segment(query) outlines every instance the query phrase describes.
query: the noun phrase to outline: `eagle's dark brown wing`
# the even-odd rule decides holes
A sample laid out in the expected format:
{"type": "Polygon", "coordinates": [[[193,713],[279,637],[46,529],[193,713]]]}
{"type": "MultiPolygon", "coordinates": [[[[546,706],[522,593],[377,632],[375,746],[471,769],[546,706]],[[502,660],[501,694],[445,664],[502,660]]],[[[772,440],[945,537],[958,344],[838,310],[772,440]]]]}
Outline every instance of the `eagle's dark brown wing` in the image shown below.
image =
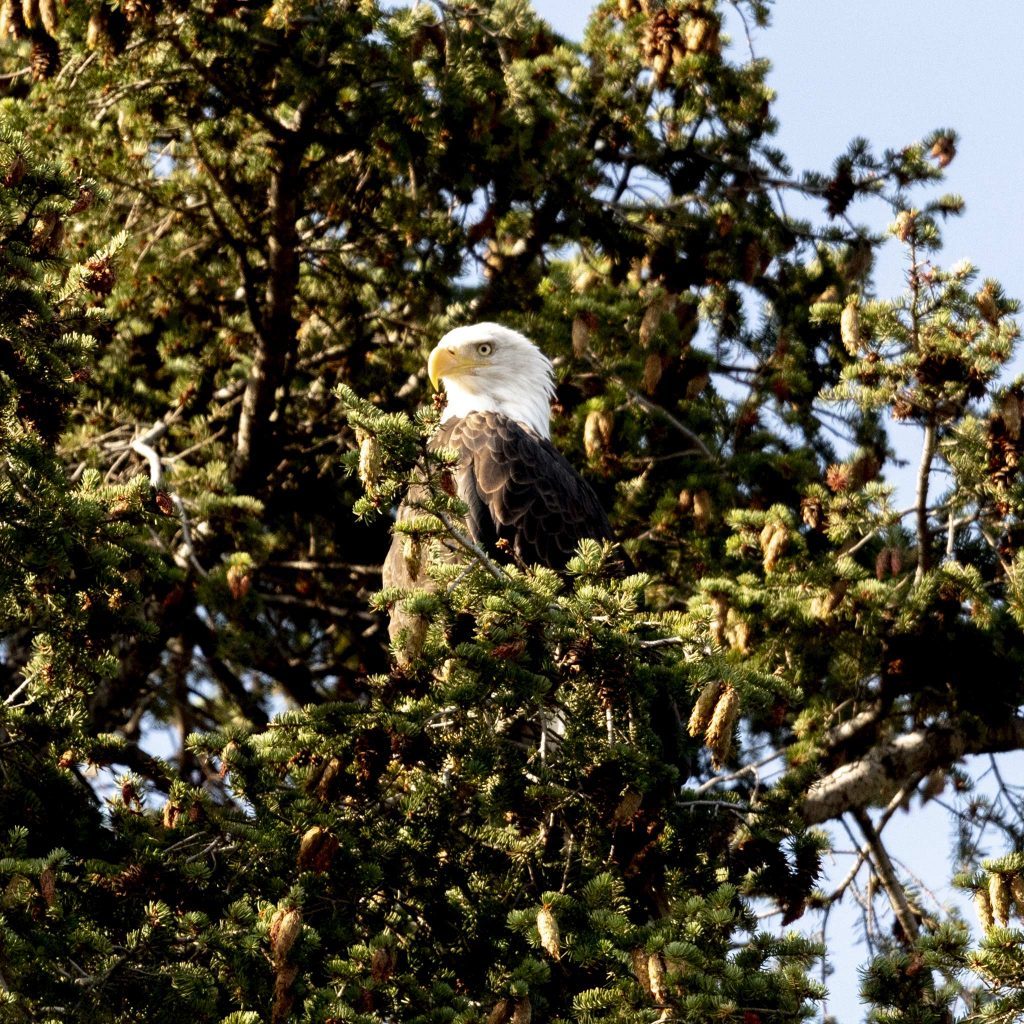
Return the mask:
{"type": "Polygon", "coordinates": [[[486,549],[493,551],[499,541],[506,541],[513,555],[521,562],[562,569],[582,539],[613,539],[607,517],[594,491],[552,444],[510,418],[496,412],[476,412],[443,423],[432,444],[456,449],[463,455],[456,469],[458,495],[469,507],[467,519],[472,538],[486,549]]]}
{"type": "MultiPolygon", "coordinates": [[[[453,448],[460,453],[460,461],[454,469],[458,496],[467,504],[466,526],[472,539],[501,560],[507,560],[511,554],[523,563],[563,569],[581,539],[612,540],[610,524],[593,490],[552,444],[503,414],[473,413],[445,422],[431,441],[432,446],[453,448]],[[498,540],[506,540],[508,551],[499,550],[498,540]]],[[[401,532],[396,532],[382,570],[384,588],[433,591],[436,585],[427,572],[432,560],[456,557],[451,547],[417,547],[401,532]]],[[[427,618],[409,609],[401,599],[392,608],[388,628],[400,664],[407,664],[418,655],[427,632],[427,618]]],[[[414,484],[397,513],[399,523],[421,515],[415,506],[427,497],[421,484],[414,484]]],[[[616,567],[625,572],[630,562],[622,555],[616,567]]]]}

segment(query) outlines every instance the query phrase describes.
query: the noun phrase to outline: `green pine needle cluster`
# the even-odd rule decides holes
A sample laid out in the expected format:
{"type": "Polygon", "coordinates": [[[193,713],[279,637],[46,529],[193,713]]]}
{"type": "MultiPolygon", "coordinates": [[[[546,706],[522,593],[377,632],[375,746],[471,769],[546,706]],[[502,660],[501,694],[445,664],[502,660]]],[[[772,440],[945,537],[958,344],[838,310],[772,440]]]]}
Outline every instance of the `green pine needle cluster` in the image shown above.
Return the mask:
{"type": "Polygon", "coordinates": [[[767,64],[728,39],[736,15],[766,27],[772,6],[760,0],[603,0],[579,45],[561,38],[520,0],[390,6],[370,0],[129,0],[89,3],[0,3],[0,576],[0,1021],[174,1024],[523,1024],[537,1022],[784,1024],[820,1017],[837,945],[829,911],[859,892],[874,946],[861,978],[868,1015],[878,1022],[1010,1021],[1024,1012],[1022,824],[1015,780],[975,784],[963,758],[1024,748],[1024,382],[1013,378],[1018,304],[968,263],[942,266],[941,227],[964,203],[934,192],[960,141],[950,128],[880,154],[863,138],[803,173],[778,148],[767,64]],[[600,496],[621,545],[584,541],[563,570],[516,564],[471,542],[451,477],[459,452],[430,447],[440,417],[424,373],[427,353],[448,328],[493,319],[528,333],[555,362],[554,441],[600,496]],[[979,928],[934,901],[886,851],[886,825],[897,811],[940,799],[954,817],[957,882],[976,904],[979,928]],[[874,257],[887,237],[906,248],[905,290],[878,295],[874,257]],[[914,494],[896,497],[891,421],[914,428],[914,494]],[[380,568],[393,538],[425,582],[413,590],[381,589],[380,568]],[[386,627],[399,611],[424,625],[415,651],[386,627]]]}

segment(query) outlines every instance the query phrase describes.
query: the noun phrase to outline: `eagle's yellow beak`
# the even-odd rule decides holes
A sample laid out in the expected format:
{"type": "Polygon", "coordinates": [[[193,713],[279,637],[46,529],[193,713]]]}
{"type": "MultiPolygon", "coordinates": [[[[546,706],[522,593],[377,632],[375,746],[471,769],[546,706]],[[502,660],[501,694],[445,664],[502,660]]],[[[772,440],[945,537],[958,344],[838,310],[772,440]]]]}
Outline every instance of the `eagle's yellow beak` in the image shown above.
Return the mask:
{"type": "Polygon", "coordinates": [[[429,379],[435,390],[439,388],[441,378],[449,376],[463,365],[465,360],[459,356],[458,351],[452,348],[437,346],[430,353],[427,366],[429,379]]]}

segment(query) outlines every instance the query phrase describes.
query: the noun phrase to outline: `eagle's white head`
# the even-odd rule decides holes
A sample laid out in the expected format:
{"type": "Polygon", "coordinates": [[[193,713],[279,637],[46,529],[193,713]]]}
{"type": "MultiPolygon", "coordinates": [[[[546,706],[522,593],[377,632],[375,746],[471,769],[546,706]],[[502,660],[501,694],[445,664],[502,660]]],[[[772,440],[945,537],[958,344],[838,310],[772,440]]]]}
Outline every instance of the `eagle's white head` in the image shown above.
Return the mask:
{"type": "Polygon", "coordinates": [[[486,322],[455,328],[444,335],[429,355],[428,374],[435,389],[442,380],[448,397],[443,420],[464,416],[471,412],[499,412],[523,424],[545,439],[550,438],[550,402],[554,393],[553,372],[551,361],[524,335],[495,323],[486,322]]]}

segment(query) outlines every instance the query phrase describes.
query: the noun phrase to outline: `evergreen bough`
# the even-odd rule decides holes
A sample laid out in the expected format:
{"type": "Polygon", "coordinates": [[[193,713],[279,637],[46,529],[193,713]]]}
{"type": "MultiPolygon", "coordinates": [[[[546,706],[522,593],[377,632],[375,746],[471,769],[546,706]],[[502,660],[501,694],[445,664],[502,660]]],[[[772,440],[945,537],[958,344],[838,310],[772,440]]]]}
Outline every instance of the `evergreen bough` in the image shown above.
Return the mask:
{"type": "Polygon", "coordinates": [[[7,4],[0,95],[0,712],[0,1018],[13,1021],[282,1022],[801,1021],[818,1013],[825,946],[803,935],[848,889],[822,890],[829,822],[848,822],[891,931],[864,972],[863,993],[877,1021],[1013,1020],[1021,1006],[1021,834],[1012,785],[990,800],[972,791],[961,758],[1022,748],[1021,428],[1024,386],[1001,376],[1017,345],[1016,304],[967,264],[941,266],[941,226],[963,203],[930,193],[957,149],[949,129],[880,156],[859,139],[824,172],[795,175],[775,146],[766,65],[727,46],[727,7],[765,25],[769,4],[627,0],[600,4],[579,47],[558,37],[518,0],[396,8],[360,2],[43,4],[7,4]],[[421,516],[401,529],[423,559],[463,512],[444,484],[452,453],[427,449],[436,418],[423,375],[425,353],[448,326],[489,317],[523,328],[557,359],[557,441],[597,488],[638,571],[616,578],[601,545],[585,542],[562,574],[467,552],[433,566],[430,593],[376,593],[393,507],[412,481],[426,486],[421,516]],[[934,798],[947,784],[959,795],[961,884],[979,907],[979,937],[917,892],[887,855],[881,832],[898,807],[934,798]],[[871,263],[885,235],[852,219],[880,209],[908,256],[907,291],[893,300],[874,294],[871,263]],[[899,508],[889,482],[888,418],[917,426],[922,451],[912,507],[899,508]],[[398,666],[384,640],[386,614],[399,598],[431,621],[419,658],[398,666]],[[819,219],[793,219],[777,197],[791,192],[820,203],[819,219]],[[1004,838],[1005,856],[982,861],[975,825],[1004,838]]]}

